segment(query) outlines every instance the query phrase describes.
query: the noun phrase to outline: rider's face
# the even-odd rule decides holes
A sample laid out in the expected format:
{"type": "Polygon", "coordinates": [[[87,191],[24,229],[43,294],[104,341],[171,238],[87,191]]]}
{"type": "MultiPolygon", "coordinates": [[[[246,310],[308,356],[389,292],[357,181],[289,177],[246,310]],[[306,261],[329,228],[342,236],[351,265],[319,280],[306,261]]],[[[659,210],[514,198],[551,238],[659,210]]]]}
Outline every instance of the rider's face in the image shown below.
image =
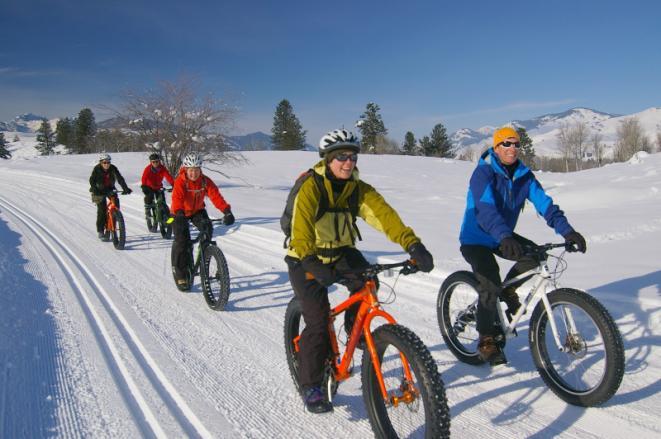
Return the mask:
{"type": "Polygon", "coordinates": [[[187,178],[191,181],[196,181],[201,175],[201,169],[198,167],[189,167],[187,168],[186,169],[186,174],[187,178]]]}
{"type": "Polygon", "coordinates": [[[518,157],[519,152],[519,148],[512,144],[520,141],[514,137],[510,137],[505,140],[511,144],[509,147],[505,147],[504,145],[500,144],[494,148],[494,151],[500,160],[504,165],[510,165],[516,162],[518,157]]]}
{"type": "Polygon", "coordinates": [[[339,160],[335,157],[328,165],[332,174],[338,179],[342,180],[346,180],[350,178],[352,174],[356,164],[357,163],[346,156],[354,157],[358,156],[350,150],[345,151],[341,151],[338,155],[345,159],[344,161],[339,160]]]}

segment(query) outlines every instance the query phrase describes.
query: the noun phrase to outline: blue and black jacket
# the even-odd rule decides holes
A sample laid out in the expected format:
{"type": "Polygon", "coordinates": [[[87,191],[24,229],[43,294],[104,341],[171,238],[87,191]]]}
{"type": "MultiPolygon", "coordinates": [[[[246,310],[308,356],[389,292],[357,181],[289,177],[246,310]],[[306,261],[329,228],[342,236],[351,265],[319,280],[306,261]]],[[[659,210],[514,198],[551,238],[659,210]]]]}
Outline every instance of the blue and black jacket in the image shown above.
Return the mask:
{"type": "Polygon", "coordinates": [[[532,203],[537,211],[558,234],[564,236],[573,230],[563,212],[545,192],[530,169],[519,160],[511,178],[499,160],[493,149],[489,148],[481,157],[476,168],[471,177],[467,198],[467,205],[460,233],[460,244],[465,245],[482,245],[495,249],[503,238],[512,236],[520,213],[527,199],[532,203]]]}

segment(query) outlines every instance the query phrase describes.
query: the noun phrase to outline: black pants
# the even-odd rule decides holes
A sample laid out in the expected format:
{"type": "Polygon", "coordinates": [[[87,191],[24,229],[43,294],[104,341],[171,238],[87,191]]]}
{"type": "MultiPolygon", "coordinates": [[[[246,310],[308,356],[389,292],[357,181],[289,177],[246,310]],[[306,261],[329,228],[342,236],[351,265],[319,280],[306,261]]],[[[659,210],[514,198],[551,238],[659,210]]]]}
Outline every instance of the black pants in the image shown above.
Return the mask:
{"type": "MultiPolygon", "coordinates": [[[[107,206],[107,198],[105,195],[98,204],[97,202],[97,213],[96,226],[97,232],[104,232],[107,220],[106,216],[107,206]]],[[[120,206],[119,197],[115,195],[115,203],[118,209],[120,206]]]]}
{"type": "Polygon", "coordinates": [[[148,186],[142,184],[141,188],[144,195],[144,200],[145,208],[150,205],[154,203],[155,198],[159,192],[154,190],[148,186]]]}
{"type": "MultiPolygon", "coordinates": [[[[497,248],[493,249],[485,246],[473,245],[461,245],[460,250],[465,259],[470,265],[479,282],[478,292],[479,296],[476,319],[478,332],[482,335],[498,335],[494,324],[497,320],[497,312],[496,303],[502,290],[502,286],[498,264],[494,255],[505,258],[497,248]]],[[[532,258],[525,256],[517,260],[515,264],[506,275],[506,280],[510,279],[537,266],[538,262],[532,258]]],[[[535,243],[515,233],[513,237],[522,245],[536,245],[535,243]]]]}
{"type": "Polygon", "coordinates": [[[189,227],[189,221],[193,223],[196,228],[201,231],[206,229],[210,238],[212,237],[213,229],[212,224],[205,209],[202,209],[189,217],[181,216],[176,216],[174,222],[173,228],[174,236],[174,240],[171,251],[171,262],[177,278],[181,279],[186,277],[188,262],[190,234],[189,227]]]}
{"type": "MultiPolygon", "coordinates": [[[[327,288],[323,286],[313,279],[306,279],[304,270],[299,259],[286,256],[285,260],[288,265],[290,282],[296,296],[301,304],[305,327],[300,337],[299,368],[299,383],[301,387],[319,386],[322,381],[325,362],[330,356],[330,344],[328,328],[330,309],[327,288]]],[[[370,264],[356,248],[346,248],[339,260],[331,264],[337,271],[366,267],[370,264]]],[[[360,279],[344,282],[351,293],[358,292],[363,286],[364,282],[360,279]]],[[[345,323],[348,319],[352,323],[359,306],[358,304],[345,312],[345,323]]]]}

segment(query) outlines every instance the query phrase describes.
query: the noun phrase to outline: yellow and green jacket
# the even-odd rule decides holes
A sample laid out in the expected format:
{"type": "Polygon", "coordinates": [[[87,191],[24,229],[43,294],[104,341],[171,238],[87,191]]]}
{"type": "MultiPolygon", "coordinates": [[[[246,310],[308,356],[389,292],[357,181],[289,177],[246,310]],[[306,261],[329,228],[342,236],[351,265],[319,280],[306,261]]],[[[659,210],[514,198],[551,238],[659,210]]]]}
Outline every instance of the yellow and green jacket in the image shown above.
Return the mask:
{"type": "Polygon", "coordinates": [[[358,216],[376,229],[382,232],[392,241],[400,245],[405,251],[413,244],[420,241],[412,229],[404,224],[397,213],[371,185],[359,180],[358,169],[354,170],[352,177],[347,181],[341,194],[335,199],[330,180],[326,176],[326,162],[322,160],[314,166],[313,171],[322,176],[330,208],[347,208],[345,212],[328,211],[315,222],[321,196],[320,189],[313,178],[309,178],[302,184],[294,201],[291,224],[291,238],[287,255],[300,259],[316,254],[324,263],[331,263],[339,259],[343,247],[354,247],[356,232],[353,225],[353,219],[348,211],[348,200],[356,186],[359,190],[358,203],[358,216]]]}

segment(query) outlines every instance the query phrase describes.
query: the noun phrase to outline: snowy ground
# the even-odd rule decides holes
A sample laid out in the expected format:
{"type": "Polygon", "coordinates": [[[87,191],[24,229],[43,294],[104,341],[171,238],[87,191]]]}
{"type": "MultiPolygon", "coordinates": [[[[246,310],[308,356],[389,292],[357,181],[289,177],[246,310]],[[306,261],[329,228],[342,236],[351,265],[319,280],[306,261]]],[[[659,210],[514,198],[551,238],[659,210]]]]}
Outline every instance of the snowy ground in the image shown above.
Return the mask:
{"type": "MultiPolygon", "coordinates": [[[[143,153],[116,154],[112,158],[136,193],[121,198],[128,231],[126,250],[119,251],[95,238],[95,209],[90,200],[87,181],[96,156],[34,157],[24,150],[0,164],[0,437],[135,437],[139,436],[289,438],[317,437],[354,438],[372,436],[361,396],[359,374],[340,386],[333,415],[318,416],[306,414],[290,380],[284,354],[282,328],[285,306],[293,295],[287,277],[278,220],[290,185],[297,175],[316,161],[315,153],[248,152],[249,165],[224,170],[229,179],[209,172],[233,207],[238,222],[230,228],[217,227],[215,233],[230,265],[232,293],[227,312],[209,311],[197,285],[190,294],[178,293],[171,279],[169,260],[170,242],[146,231],[138,179],[147,159],[143,153]]],[[[424,340],[436,361],[448,391],[454,437],[571,437],[582,438],[661,437],[660,410],[661,271],[658,247],[661,240],[661,153],[632,162],[573,174],[538,174],[543,185],[566,212],[571,223],[588,238],[588,254],[567,256],[570,266],[561,283],[590,291],[611,311],[625,339],[626,370],[621,389],[604,407],[586,409],[567,405],[548,390],[537,374],[530,355],[525,325],[507,347],[508,365],[493,369],[460,364],[444,345],[436,323],[435,304],[438,287],[450,272],[467,268],[459,252],[457,239],[471,163],[418,157],[360,156],[361,176],[376,187],[415,230],[435,256],[436,270],[398,280],[396,302],[386,308],[424,340]]],[[[360,247],[370,260],[397,261],[405,254],[362,222],[360,247]]],[[[541,243],[560,240],[527,206],[518,230],[541,243]]],[[[334,303],[346,296],[338,290],[331,294],[334,303]]]]}

